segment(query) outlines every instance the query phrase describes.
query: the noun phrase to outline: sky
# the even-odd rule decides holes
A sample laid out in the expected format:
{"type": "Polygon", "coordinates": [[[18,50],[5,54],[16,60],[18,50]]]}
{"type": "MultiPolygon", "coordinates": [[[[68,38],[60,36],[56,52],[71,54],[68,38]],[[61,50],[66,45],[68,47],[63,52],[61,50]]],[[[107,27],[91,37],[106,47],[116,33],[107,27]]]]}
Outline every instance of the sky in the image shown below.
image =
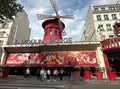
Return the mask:
{"type": "MultiPolygon", "coordinates": [[[[55,0],[55,4],[56,3],[59,15],[73,15],[74,17],[74,19],[61,19],[62,23],[63,21],[65,25],[65,27],[64,31],[65,29],[66,35],[62,37],[65,38],[72,38],[73,41],[79,41],[81,38],[85,28],[84,26],[88,9],[90,5],[101,5],[116,4],[117,0],[55,0]]],[[[44,29],[42,27],[42,23],[46,20],[38,20],[37,15],[38,14],[55,15],[54,9],[53,8],[50,2],[50,0],[17,0],[17,4],[18,3],[25,7],[24,8],[25,12],[28,14],[29,24],[30,22],[29,26],[31,30],[30,39],[30,40],[35,39],[41,39],[42,41],[44,34],[44,29]]]]}

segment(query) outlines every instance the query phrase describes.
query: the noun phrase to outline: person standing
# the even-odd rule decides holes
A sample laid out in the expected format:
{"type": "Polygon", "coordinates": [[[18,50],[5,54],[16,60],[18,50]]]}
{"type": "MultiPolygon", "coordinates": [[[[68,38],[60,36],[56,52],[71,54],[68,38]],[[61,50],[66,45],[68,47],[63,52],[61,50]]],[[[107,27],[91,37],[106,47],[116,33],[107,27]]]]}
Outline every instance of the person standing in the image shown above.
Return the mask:
{"type": "Polygon", "coordinates": [[[63,76],[64,71],[62,67],[59,72],[59,78],[61,82],[63,78],[63,76]]]}
{"type": "Polygon", "coordinates": [[[44,81],[45,73],[45,71],[43,67],[40,71],[40,76],[42,81],[44,81]]]}
{"type": "Polygon", "coordinates": [[[47,71],[47,80],[50,80],[50,76],[51,72],[49,68],[47,71]]]}
{"type": "Polygon", "coordinates": [[[56,67],[53,71],[54,80],[55,79],[57,79],[58,73],[58,71],[56,67]]]}
{"type": "Polygon", "coordinates": [[[25,78],[28,78],[30,75],[30,69],[28,67],[25,72],[25,78]]]}
{"type": "Polygon", "coordinates": [[[38,68],[36,73],[37,79],[37,80],[40,79],[40,69],[38,68]]]}

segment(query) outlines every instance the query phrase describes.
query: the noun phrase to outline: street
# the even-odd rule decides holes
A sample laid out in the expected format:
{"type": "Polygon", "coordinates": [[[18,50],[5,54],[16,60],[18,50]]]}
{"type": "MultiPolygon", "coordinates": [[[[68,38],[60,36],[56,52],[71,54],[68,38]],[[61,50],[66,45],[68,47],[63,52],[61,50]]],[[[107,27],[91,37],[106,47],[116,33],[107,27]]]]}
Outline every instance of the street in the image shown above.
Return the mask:
{"type": "Polygon", "coordinates": [[[37,81],[36,76],[32,76],[29,78],[24,78],[23,76],[9,75],[9,77],[8,78],[4,78],[0,77],[0,89],[120,89],[120,80],[114,81],[116,82],[111,82],[108,80],[96,81],[98,80],[93,79],[89,81],[82,80],[76,81],[70,81],[70,80],[66,78],[62,81],[56,80],[56,81],[52,79],[49,81],[45,80],[45,81],[38,80],[37,81]]]}

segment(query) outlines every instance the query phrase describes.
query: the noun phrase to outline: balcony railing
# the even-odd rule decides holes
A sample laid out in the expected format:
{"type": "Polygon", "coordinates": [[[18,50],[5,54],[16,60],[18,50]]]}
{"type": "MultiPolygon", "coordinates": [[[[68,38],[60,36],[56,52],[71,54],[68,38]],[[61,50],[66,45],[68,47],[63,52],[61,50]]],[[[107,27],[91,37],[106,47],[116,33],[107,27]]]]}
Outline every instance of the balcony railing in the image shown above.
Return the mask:
{"type": "Polygon", "coordinates": [[[101,42],[103,51],[107,50],[116,49],[120,48],[120,37],[114,37],[116,38],[112,38],[106,39],[101,42]]]}

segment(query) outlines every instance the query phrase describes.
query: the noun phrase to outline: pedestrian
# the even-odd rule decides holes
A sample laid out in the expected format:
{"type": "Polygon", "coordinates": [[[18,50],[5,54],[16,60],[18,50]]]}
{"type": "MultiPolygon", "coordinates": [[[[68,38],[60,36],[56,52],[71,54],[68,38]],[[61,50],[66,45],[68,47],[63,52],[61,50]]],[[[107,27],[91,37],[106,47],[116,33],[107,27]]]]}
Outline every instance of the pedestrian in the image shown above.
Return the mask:
{"type": "Polygon", "coordinates": [[[37,79],[37,80],[40,79],[40,69],[38,68],[36,73],[37,79]]]}
{"type": "Polygon", "coordinates": [[[45,75],[45,71],[43,67],[40,71],[40,77],[42,81],[44,81],[45,75]]]}
{"type": "Polygon", "coordinates": [[[48,67],[47,74],[47,80],[49,81],[50,80],[50,76],[51,72],[49,68],[48,67]]]}
{"type": "Polygon", "coordinates": [[[25,76],[23,77],[28,78],[29,78],[30,74],[30,69],[28,67],[25,71],[25,76]]]}
{"type": "Polygon", "coordinates": [[[64,71],[62,67],[59,72],[59,78],[61,82],[63,78],[63,76],[64,71]]]}
{"type": "Polygon", "coordinates": [[[58,73],[58,71],[56,67],[53,71],[53,75],[54,79],[57,79],[58,73]]]}

